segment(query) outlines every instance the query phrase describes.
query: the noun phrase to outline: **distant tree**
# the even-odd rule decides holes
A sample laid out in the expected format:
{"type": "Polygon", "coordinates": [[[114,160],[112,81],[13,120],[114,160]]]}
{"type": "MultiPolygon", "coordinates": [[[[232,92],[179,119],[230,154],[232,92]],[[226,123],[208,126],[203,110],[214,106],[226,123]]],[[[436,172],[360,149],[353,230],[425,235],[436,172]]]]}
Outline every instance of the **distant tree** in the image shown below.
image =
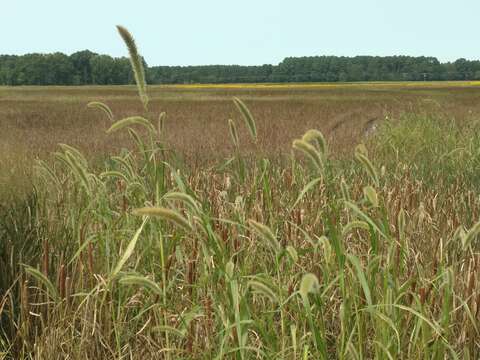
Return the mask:
{"type": "Polygon", "coordinates": [[[74,67],[75,77],[75,83],[81,85],[92,84],[93,82],[92,73],[91,62],[90,62],[93,57],[99,55],[95,53],[88,50],[84,50],[82,51],[76,52],[71,55],[70,54],[70,58],[74,67]]]}
{"type": "Polygon", "coordinates": [[[94,84],[103,85],[114,84],[115,76],[114,77],[115,64],[115,60],[111,57],[107,55],[95,55],[90,59],[90,63],[92,74],[92,83],[94,84]]]}
{"type": "Polygon", "coordinates": [[[473,76],[474,71],[471,70],[473,70],[470,62],[463,58],[460,58],[454,62],[455,70],[458,75],[457,75],[459,80],[462,80],[471,79],[473,76]]]}
{"type": "Polygon", "coordinates": [[[112,78],[111,80],[113,84],[129,84],[134,83],[134,77],[131,68],[130,60],[125,57],[120,58],[114,58],[114,66],[112,70],[112,78]]]}
{"type": "Polygon", "coordinates": [[[57,52],[57,53],[45,55],[44,60],[45,75],[44,82],[49,85],[72,85],[74,82],[75,69],[70,59],[67,55],[57,52]]]}
{"type": "MultiPolygon", "coordinates": [[[[480,61],[471,61],[461,58],[454,62],[441,63],[433,57],[390,56],[386,57],[366,56],[347,57],[327,56],[313,56],[309,57],[287,57],[277,65],[248,66],[232,65],[188,66],[157,66],[149,67],[143,59],[147,82],[153,84],[170,83],[174,84],[185,83],[220,83],[237,82],[241,83],[260,82],[294,82],[381,81],[463,80],[480,79],[480,61]]],[[[20,56],[0,55],[0,85],[100,84],[130,84],[134,82],[128,58],[113,58],[107,55],[100,55],[84,49],[69,56],[60,53],[48,54],[28,54],[20,56]]]]}
{"type": "Polygon", "coordinates": [[[16,75],[15,73],[16,65],[18,62],[17,56],[13,55],[0,55],[0,84],[5,85],[16,85],[16,75]]]}

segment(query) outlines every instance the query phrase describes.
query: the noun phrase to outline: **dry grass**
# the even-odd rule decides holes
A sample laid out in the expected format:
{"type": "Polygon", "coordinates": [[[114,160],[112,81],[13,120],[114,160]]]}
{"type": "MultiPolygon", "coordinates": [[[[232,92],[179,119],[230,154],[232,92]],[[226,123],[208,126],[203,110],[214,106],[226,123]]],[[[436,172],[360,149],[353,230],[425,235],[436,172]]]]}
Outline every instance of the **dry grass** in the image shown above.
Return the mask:
{"type": "MultiPolygon", "coordinates": [[[[151,101],[150,110],[154,115],[164,110],[168,115],[168,128],[170,139],[175,148],[187,154],[198,154],[202,157],[218,153],[228,153],[231,149],[229,141],[224,136],[228,118],[239,118],[238,114],[230,99],[235,95],[244,100],[255,115],[262,136],[260,146],[268,152],[288,149],[292,139],[311,128],[318,128],[331,139],[334,150],[341,149],[348,144],[355,144],[366,123],[374,118],[380,120],[387,115],[394,116],[404,112],[437,109],[454,118],[465,119],[468,115],[480,113],[479,88],[461,83],[457,85],[448,83],[443,86],[436,84],[429,86],[425,85],[371,85],[366,86],[348,85],[330,87],[324,86],[317,87],[292,85],[269,88],[264,86],[238,87],[154,86],[149,89],[151,101]]],[[[90,154],[99,154],[122,146],[121,140],[105,136],[106,120],[102,114],[86,107],[87,102],[96,100],[103,101],[113,109],[117,119],[142,112],[134,87],[120,86],[116,87],[42,87],[0,88],[0,123],[2,127],[2,144],[24,145],[35,155],[55,150],[57,143],[68,143],[86,150],[90,154]]]]}
{"type": "MultiPolygon", "coordinates": [[[[446,116],[462,120],[477,116],[480,112],[479,89],[476,83],[467,82],[449,83],[386,83],[354,84],[230,85],[220,86],[216,85],[154,86],[149,88],[151,113],[167,112],[168,142],[192,164],[228,155],[232,150],[232,145],[225,135],[228,131],[227,118],[239,119],[239,115],[231,101],[232,96],[238,96],[246,102],[254,114],[259,128],[259,146],[255,150],[273,154],[290,151],[291,141],[312,127],[321,130],[329,139],[333,153],[342,153],[357,144],[368,124],[384,119],[387,115],[394,118],[405,112],[426,112],[434,110],[446,116]]],[[[111,87],[36,87],[0,88],[0,125],[2,130],[0,164],[2,168],[1,183],[17,177],[18,162],[26,164],[20,167],[27,170],[31,160],[38,157],[43,158],[58,148],[58,143],[66,143],[79,148],[90,158],[100,158],[114,150],[129,146],[129,140],[123,135],[107,136],[105,130],[109,123],[100,112],[86,108],[89,101],[100,100],[111,106],[117,119],[142,112],[142,106],[138,101],[135,87],[125,86],[111,87]]],[[[239,128],[243,151],[252,150],[244,129],[239,128]]]]}
{"type": "MultiPolygon", "coordinates": [[[[88,101],[99,100],[110,105],[117,119],[142,113],[142,107],[132,87],[1,89],[0,118],[4,130],[2,164],[27,164],[33,156],[45,157],[62,142],[78,147],[95,165],[87,165],[82,157],[65,147],[48,168],[42,166],[44,182],[35,177],[36,194],[14,207],[0,208],[0,266],[5,270],[0,285],[6,294],[0,298],[0,350],[14,357],[45,359],[57,357],[84,358],[178,359],[215,358],[361,358],[477,358],[480,353],[480,269],[479,236],[480,201],[478,197],[480,92],[473,84],[387,84],[316,86],[151,87],[148,116],[154,125],[160,111],[167,112],[165,141],[155,142],[159,134],[143,132],[141,142],[134,144],[126,131],[107,136],[108,121],[101,112],[85,108],[88,101]],[[311,136],[304,138],[318,163],[313,167],[307,156],[279,157],[292,151],[292,141],[314,127],[327,135],[328,151],[311,136]],[[231,99],[235,95],[246,102],[255,118],[259,136],[258,147],[252,141],[231,99]],[[242,151],[236,151],[229,137],[228,118],[235,119],[242,151]],[[363,136],[364,129],[378,119],[384,126],[367,139],[363,136]],[[352,156],[356,144],[367,141],[368,158],[361,147],[352,156]],[[131,154],[116,158],[123,146],[133,150],[131,154]],[[173,154],[181,154],[186,160],[180,164],[173,154]],[[149,213],[156,218],[141,219],[138,215],[149,213]]],[[[28,164],[17,170],[29,173],[28,164]]]]}

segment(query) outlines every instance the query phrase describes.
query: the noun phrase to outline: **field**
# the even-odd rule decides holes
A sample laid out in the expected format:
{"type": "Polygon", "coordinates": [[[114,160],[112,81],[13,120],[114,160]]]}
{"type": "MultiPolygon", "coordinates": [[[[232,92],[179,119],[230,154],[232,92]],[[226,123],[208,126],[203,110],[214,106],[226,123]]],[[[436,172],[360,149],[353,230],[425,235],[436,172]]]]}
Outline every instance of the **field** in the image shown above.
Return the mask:
{"type": "Polygon", "coordinates": [[[150,86],[148,110],[144,110],[135,86],[95,87],[0,87],[0,270],[0,358],[145,359],[250,359],[254,358],[289,359],[409,359],[480,358],[480,334],[480,83],[476,82],[417,83],[210,85],[150,86]],[[94,101],[104,102],[112,110],[113,120],[101,108],[86,105],[94,101]],[[150,121],[133,118],[123,123],[114,121],[139,115],[150,121]]]}
{"type": "MultiPolygon", "coordinates": [[[[333,155],[350,151],[362,140],[362,135],[369,122],[380,122],[387,116],[398,118],[405,114],[433,113],[461,121],[467,121],[480,113],[480,82],[428,82],[422,83],[310,84],[209,85],[153,86],[149,88],[151,117],[156,118],[163,110],[167,115],[167,139],[174,149],[190,160],[190,165],[229,155],[233,148],[228,136],[228,118],[239,118],[231,99],[234,95],[246,101],[255,115],[259,130],[259,140],[256,150],[261,150],[268,154],[289,153],[292,140],[312,128],[322,131],[328,139],[333,155]]],[[[77,147],[90,158],[100,157],[127,146],[130,138],[124,134],[107,135],[105,131],[110,123],[100,112],[87,108],[89,101],[104,101],[112,108],[117,119],[142,112],[142,107],[136,96],[136,89],[132,86],[99,87],[0,87],[0,118],[2,129],[0,141],[0,163],[5,170],[0,173],[0,184],[7,183],[18,186],[30,176],[23,174],[36,157],[45,158],[52,152],[58,150],[58,143],[65,143],[77,147]]],[[[244,151],[252,150],[251,142],[242,145],[244,151]]],[[[241,137],[247,133],[240,127],[241,137]]]]}

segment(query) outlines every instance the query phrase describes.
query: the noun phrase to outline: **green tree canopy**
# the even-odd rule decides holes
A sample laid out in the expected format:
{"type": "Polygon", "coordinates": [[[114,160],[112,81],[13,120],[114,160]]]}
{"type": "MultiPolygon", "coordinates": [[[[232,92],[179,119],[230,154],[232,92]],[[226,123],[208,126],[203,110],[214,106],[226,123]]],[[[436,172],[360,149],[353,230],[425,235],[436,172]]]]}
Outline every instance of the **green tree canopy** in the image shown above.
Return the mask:
{"type": "MultiPolygon", "coordinates": [[[[473,80],[480,79],[480,60],[471,61],[461,58],[454,62],[440,63],[436,57],[388,56],[384,57],[372,56],[342,57],[335,56],[313,56],[309,57],[288,57],[277,65],[246,66],[236,65],[178,66],[156,66],[148,67],[144,60],[147,82],[154,84],[227,83],[282,82],[326,82],[349,81],[412,81],[435,80],[473,80]]],[[[45,85],[130,84],[134,82],[128,58],[114,58],[110,56],[97,54],[88,50],[83,50],[68,56],[61,53],[48,54],[0,55],[0,85],[45,85]]]]}

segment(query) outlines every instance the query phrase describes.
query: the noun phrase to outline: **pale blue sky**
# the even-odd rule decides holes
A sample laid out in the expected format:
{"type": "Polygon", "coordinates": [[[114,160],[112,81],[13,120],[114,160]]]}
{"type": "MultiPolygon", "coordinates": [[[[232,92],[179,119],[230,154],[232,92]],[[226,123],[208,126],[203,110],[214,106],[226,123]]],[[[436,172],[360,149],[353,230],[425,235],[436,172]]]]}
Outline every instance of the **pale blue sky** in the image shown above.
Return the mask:
{"type": "Polygon", "coordinates": [[[416,55],[437,56],[442,62],[461,58],[480,59],[480,0],[291,0],[246,0],[240,1],[218,0],[130,0],[0,0],[1,19],[0,24],[0,54],[21,54],[31,52],[49,52],[60,51],[69,54],[78,50],[86,49],[115,56],[127,55],[115,29],[116,24],[123,24],[134,34],[141,52],[150,65],[254,64],[277,63],[288,56],[333,55],[416,55]]]}

